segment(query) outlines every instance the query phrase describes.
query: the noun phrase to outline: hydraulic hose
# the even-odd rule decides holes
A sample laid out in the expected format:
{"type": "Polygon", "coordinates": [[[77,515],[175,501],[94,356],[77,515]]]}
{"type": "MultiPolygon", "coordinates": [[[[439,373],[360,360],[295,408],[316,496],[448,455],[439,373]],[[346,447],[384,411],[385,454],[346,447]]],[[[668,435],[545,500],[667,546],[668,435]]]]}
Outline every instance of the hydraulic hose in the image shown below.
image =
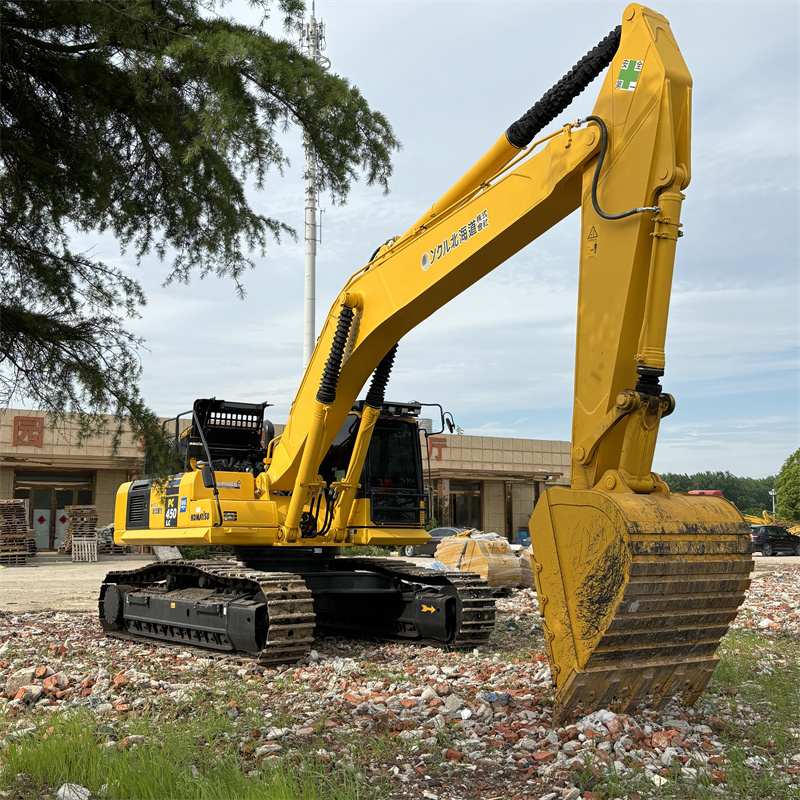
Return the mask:
{"type": "Polygon", "coordinates": [[[353,318],[353,310],[344,305],[340,312],[336,331],[335,331],[328,359],[327,359],[316,397],[317,401],[323,404],[330,404],[335,400],[337,387],[339,378],[344,350],[347,343],[349,331],[353,318]]]}
{"type": "Polygon", "coordinates": [[[376,410],[380,410],[385,398],[386,387],[388,382],[398,346],[396,343],[381,361],[373,374],[371,383],[365,399],[365,404],[376,410]]]}
{"type": "Polygon", "coordinates": [[[520,149],[524,148],[533,141],[536,135],[548,125],[599,75],[609,66],[618,49],[621,35],[621,26],[617,26],[597,45],[578,61],[576,65],[542,96],[540,100],[506,130],[506,136],[510,144],[520,149]]]}
{"type": "Polygon", "coordinates": [[[642,207],[634,208],[618,214],[609,214],[600,209],[597,197],[597,189],[599,177],[606,152],[608,144],[608,138],[607,127],[604,121],[598,116],[590,115],[583,119],[578,121],[578,124],[588,121],[593,121],[599,125],[601,132],[601,146],[592,181],[591,192],[591,198],[593,207],[596,213],[602,218],[606,220],[619,220],[636,214],[648,212],[659,214],[661,209],[657,206],[651,207],[642,207]]]}

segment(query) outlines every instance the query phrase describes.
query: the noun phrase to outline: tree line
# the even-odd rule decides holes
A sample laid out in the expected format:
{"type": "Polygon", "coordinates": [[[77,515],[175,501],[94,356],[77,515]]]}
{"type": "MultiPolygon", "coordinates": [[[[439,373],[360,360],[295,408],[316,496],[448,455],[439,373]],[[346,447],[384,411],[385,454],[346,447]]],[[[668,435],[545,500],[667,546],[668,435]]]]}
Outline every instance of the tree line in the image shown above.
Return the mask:
{"type": "Polygon", "coordinates": [[[800,521],[800,447],[788,456],[778,475],[761,478],[740,477],[732,474],[728,471],[708,471],[691,474],[661,473],[661,477],[668,485],[673,492],[687,492],[693,490],[719,490],[745,514],[761,515],[763,511],[773,512],[773,505],[770,490],[775,490],[775,511],[779,519],[794,522],[800,521]]]}
{"type": "Polygon", "coordinates": [[[734,475],[728,471],[707,471],[691,474],[663,473],[659,474],[673,492],[687,492],[693,490],[720,490],[725,498],[734,503],[741,512],[747,514],[760,515],[765,510],[772,512],[772,498],[769,493],[775,485],[776,475],[760,478],[741,477],[734,475]]]}

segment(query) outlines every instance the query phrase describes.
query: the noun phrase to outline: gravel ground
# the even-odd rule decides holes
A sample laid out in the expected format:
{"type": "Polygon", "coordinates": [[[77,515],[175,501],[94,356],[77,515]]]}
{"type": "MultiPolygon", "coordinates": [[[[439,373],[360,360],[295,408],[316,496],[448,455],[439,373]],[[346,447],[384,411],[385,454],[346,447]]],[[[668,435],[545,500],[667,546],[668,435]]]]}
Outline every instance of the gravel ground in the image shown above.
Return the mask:
{"type": "MultiPolygon", "coordinates": [[[[756,724],[762,712],[749,706],[735,713],[718,710],[724,705],[707,692],[691,710],[672,703],[658,713],[643,706],[636,715],[622,715],[606,709],[573,719],[567,727],[552,727],[552,692],[535,591],[520,588],[498,602],[498,620],[491,644],[473,652],[461,653],[391,643],[353,642],[339,638],[318,638],[306,662],[274,669],[206,657],[195,653],[104,638],[92,613],[0,612],[0,748],[21,739],[50,714],[75,706],[87,706],[107,729],[119,731],[117,747],[131,746],[124,736],[125,718],[139,708],[173,713],[177,704],[189,707],[194,697],[216,693],[232,717],[239,712],[218,687],[240,685],[262,712],[260,728],[243,731],[241,757],[255,765],[290,759],[313,740],[320,741],[319,756],[361,774],[366,783],[389,785],[390,797],[450,800],[533,798],[540,800],[593,800],[591,772],[643,770],[656,790],[680,769],[686,782],[706,774],[725,798],[727,748],[719,734],[726,729],[756,724]],[[397,753],[361,764],[353,742],[377,735],[397,736],[397,753]]],[[[764,636],[800,636],[800,567],[788,562],[773,571],[758,571],[734,627],[760,631],[764,636]]],[[[800,754],[789,753],[782,768],[788,792],[800,792],[800,754]]]]}

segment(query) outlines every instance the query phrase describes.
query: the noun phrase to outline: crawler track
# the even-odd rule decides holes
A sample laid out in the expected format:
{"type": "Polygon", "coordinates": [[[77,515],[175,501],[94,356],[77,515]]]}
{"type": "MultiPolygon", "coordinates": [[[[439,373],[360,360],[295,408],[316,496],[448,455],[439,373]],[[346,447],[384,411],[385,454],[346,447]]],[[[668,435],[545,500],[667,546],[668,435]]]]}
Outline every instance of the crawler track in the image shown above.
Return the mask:
{"type": "Polygon", "coordinates": [[[294,662],[304,657],[313,641],[315,625],[325,632],[352,637],[372,637],[418,641],[452,648],[472,648],[487,642],[495,621],[494,599],[488,586],[476,574],[432,571],[396,559],[338,558],[329,561],[327,574],[377,575],[396,588],[396,596],[419,595],[422,602],[443,598],[455,606],[455,615],[446,637],[425,636],[424,629],[408,634],[408,605],[394,635],[377,632],[362,624],[358,586],[339,595],[346,607],[356,609],[339,615],[314,612],[314,595],[300,574],[253,569],[235,561],[173,561],[154,564],[134,570],[109,572],[101,588],[99,607],[100,623],[108,635],[131,640],[144,640],[207,650],[268,665],[294,662]]]}
{"type": "Polygon", "coordinates": [[[455,638],[449,642],[432,642],[439,645],[445,644],[454,648],[478,647],[487,641],[493,629],[495,620],[495,602],[489,587],[477,574],[462,572],[440,572],[395,559],[369,558],[336,558],[330,566],[335,570],[357,569],[375,572],[411,583],[440,588],[447,587],[455,592],[458,602],[460,622],[455,638]]]}
{"type": "Polygon", "coordinates": [[[176,621],[165,624],[156,623],[133,625],[126,620],[121,626],[108,623],[105,612],[105,599],[109,585],[129,586],[138,593],[155,597],[169,597],[166,584],[169,578],[185,584],[202,585],[204,589],[231,593],[235,596],[262,598],[266,604],[268,625],[261,652],[249,655],[265,665],[293,662],[305,656],[313,640],[315,622],[312,595],[300,577],[289,573],[262,572],[247,568],[236,562],[200,561],[177,561],[155,564],[132,571],[111,572],[105,578],[99,601],[100,622],[108,635],[122,634],[126,638],[154,638],[162,641],[234,652],[236,648],[219,636],[215,636],[176,621]]]}

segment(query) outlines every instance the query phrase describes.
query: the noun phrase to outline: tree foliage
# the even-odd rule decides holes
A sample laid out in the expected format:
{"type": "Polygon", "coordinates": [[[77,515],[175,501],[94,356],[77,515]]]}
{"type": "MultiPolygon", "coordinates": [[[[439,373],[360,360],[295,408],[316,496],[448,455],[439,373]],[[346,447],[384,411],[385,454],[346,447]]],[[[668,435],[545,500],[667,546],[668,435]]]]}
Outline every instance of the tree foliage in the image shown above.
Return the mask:
{"type": "Polygon", "coordinates": [[[742,513],[759,515],[765,510],[772,511],[772,499],[769,493],[775,481],[775,477],[755,478],[736,476],[727,471],[709,471],[692,474],[661,473],[661,477],[668,485],[673,492],[687,492],[693,490],[720,490],[725,498],[733,502],[742,513]]]}
{"type": "Polygon", "coordinates": [[[776,499],[776,511],[779,516],[791,521],[800,521],[800,448],[788,457],[782,467],[775,481],[776,499]]]}
{"type": "MultiPolygon", "coordinates": [[[[70,234],[109,232],[140,261],[151,252],[167,262],[166,280],[187,281],[193,274],[229,276],[243,294],[242,279],[254,253],[264,254],[269,243],[293,232],[282,220],[254,212],[244,192],[248,181],[264,190],[270,170],[282,171],[288,162],[277,137],[287,128],[297,124],[316,148],[319,186],[341,202],[359,175],[384,187],[391,172],[390,154],[398,145],[387,121],[343,78],[325,72],[291,41],[224,18],[224,0],[0,0],[2,32],[0,71],[0,404],[19,399],[55,413],[82,413],[89,433],[100,412],[129,413],[134,430],[144,435],[150,448],[154,419],[136,388],[140,372],[136,341],[123,325],[146,302],[140,286],[127,270],[70,247],[70,234]]],[[[304,14],[301,0],[274,0],[287,32],[296,31],[304,14]]],[[[250,0],[267,15],[273,0],[250,0]]]]}

